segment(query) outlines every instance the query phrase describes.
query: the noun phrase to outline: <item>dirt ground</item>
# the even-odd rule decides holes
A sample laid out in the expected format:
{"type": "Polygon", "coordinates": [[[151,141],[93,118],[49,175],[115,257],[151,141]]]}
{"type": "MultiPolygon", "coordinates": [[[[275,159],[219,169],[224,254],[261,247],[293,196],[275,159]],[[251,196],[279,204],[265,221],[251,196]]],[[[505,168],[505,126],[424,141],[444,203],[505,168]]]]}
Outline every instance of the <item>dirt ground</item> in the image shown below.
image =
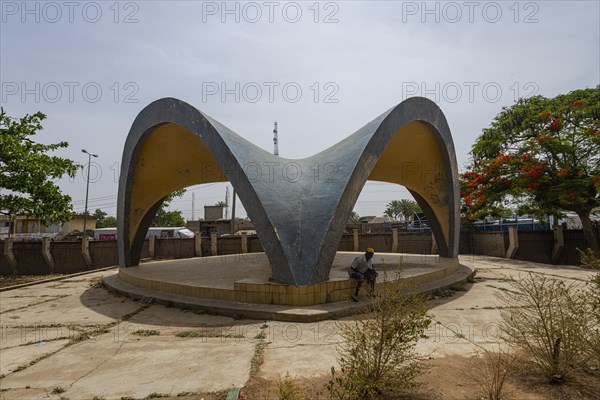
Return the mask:
{"type": "MultiPolygon", "coordinates": [[[[420,386],[412,391],[395,394],[382,395],[381,400],[477,400],[485,398],[478,384],[470,376],[477,371],[478,361],[477,357],[448,356],[448,357],[424,360],[426,370],[418,379],[420,386]]],[[[551,385],[542,377],[531,371],[520,371],[510,378],[506,387],[506,393],[514,400],[537,400],[600,399],[600,372],[580,369],[574,371],[572,378],[568,381],[561,385],[551,385]]],[[[259,378],[252,378],[241,391],[240,400],[278,400],[278,381],[269,381],[259,378]]],[[[322,400],[329,399],[325,386],[332,376],[324,375],[318,378],[294,380],[295,384],[299,387],[303,397],[298,398],[309,400],[322,400]]]]}

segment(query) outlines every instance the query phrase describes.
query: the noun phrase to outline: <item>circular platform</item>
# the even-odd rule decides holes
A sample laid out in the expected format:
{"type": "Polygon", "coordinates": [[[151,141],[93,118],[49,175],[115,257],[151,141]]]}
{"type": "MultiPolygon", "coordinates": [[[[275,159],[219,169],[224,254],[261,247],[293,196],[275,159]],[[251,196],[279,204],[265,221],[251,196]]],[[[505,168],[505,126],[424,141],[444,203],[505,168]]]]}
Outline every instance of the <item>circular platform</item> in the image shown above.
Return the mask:
{"type": "MultiPolygon", "coordinates": [[[[347,269],[354,258],[363,253],[347,252],[338,252],[333,263],[328,281],[306,286],[291,286],[270,281],[271,275],[269,264],[265,253],[254,253],[151,262],[134,267],[120,268],[119,274],[105,279],[105,284],[115,291],[135,297],[150,298],[160,302],[186,307],[202,309],[206,312],[229,315],[242,315],[252,318],[297,321],[321,320],[333,316],[347,315],[349,309],[360,307],[362,303],[349,303],[348,299],[356,287],[356,281],[348,278],[347,269]]],[[[374,265],[379,274],[378,283],[395,277],[398,270],[402,269],[402,279],[424,291],[466,280],[473,271],[459,264],[457,259],[442,258],[436,255],[421,255],[386,253],[377,253],[374,258],[374,265]]]]}

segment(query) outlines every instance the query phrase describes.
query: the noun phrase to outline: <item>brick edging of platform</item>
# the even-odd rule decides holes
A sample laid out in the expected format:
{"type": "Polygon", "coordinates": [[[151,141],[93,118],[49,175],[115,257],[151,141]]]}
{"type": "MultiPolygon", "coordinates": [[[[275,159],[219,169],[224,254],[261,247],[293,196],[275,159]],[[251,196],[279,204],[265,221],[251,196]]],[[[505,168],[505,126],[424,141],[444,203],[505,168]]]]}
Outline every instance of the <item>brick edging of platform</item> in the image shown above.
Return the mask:
{"type": "MultiPolygon", "coordinates": [[[[104,286],[110,291],[136,300],[147,301],[171,307],[198,310],[208,314],[220,315],[235,318],[242,318],[260,320],[268,320],[288,322],[301,322],[306,323],[339,318],[366,311],[370,303],[366,302],[353,303],[349,302],[338,302],[321,304],[315,310],[314,306],[294,307],[295,312],[285,312],[291,307],[251,303],[245,303],[230,301],[187,297],[180,295],[148,289],[139,288],[121,280],[116,274],[103,279],[104,286]]],[[[419,293],[427,294],[439,289],[446,288],[456,284],[465,283],[475,275],[475,270],[462,264],[455,273],[439,280],[428,283],[419,288],[419,293]]]]}

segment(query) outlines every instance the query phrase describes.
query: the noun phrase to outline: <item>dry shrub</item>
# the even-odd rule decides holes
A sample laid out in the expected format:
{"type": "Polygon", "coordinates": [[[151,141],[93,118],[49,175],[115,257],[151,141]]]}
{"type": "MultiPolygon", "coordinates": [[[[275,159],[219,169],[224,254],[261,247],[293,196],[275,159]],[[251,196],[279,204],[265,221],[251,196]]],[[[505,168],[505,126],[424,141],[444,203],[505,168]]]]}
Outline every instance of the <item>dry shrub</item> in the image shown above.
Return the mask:
{"type": "Polygon", "coordinates": [[[592,249],[589,248],[584,251],[578,250],[581,256],[581,261],[583,265],[591,268],[595,268],[598,272],[591,280],[591,284],[589,292],[589,299],[591,303],[591,317],[595,322],[595,326],[592,330],[592,334],[586,337],[588,353],[590,360],[596,361],[594,367],[598,368],[600,363],[600,259],[595,254],[592,249]]]}
{"type": "Polygon", "coordinates": [[[503,346],[499,344],[497,353],[484,348],[482,357],[477,359],[476,368],[471,368],[468,373],[481,389],[481,393],[484,399],[489,400],[501,400],[510,398],[510,394],[506,390],[506,384],[508,380],[515,372],[518,359],[518,355],[507,346],[503,346]]]}
{"type": "Polygon", "coordinates": [[[104,286],[103,281],[103,277],[99,276],[101,277],[95,277],[91,278],[88,282],[89,283],[89,287],[94,288],[101,288],[104,286]]]}
{"type": "Polygon", "coordinates": [[[250,394],[251,397],[247,397],[244,393],[241,398],[252,400],[310,400],[304,394],[303,390],[298,383],[287,371],[286,375],[277,379],[277,381],[267,380],[260,380],[260,381],[255,389],[255,392],[250,394]]]}
{"type": "Polygon", "coordinates": [[[414,293],[413,288],[403,283],[398,272],[395,280],[387,280],[385,274],[383,285],[379,285],[373,299],[369,305],[367,315],[345,324],[338,324],[343,343],[338,349],[339,355],[340,373],[336,373],[332,367],[332,377],[327,386],[330,399],[357,400],[377,398],[380,393],[385,390],[395,391],[412,387],[416,385],[415,379],[421,368],[418,355],[414,349],[420,336],[431,322],[427,315],[428,298],[414,293]]]}
{"type": "Polygon", "coordinates": [[[528,360],[553,383],[560,383],[569,375],[573,366],[584,365],[589,359],[589,345],[591,338],[597,331],[596,321],[591,317],[592,307],[589,296],[589,288],[579,284],[566,284],[562,281],[546,276],[530,273],[524,278],[515,280],[510,283],[517,292],[504,292],[497,294],[503,306],[501,313],[503,330],[507,341],[526,354],[528,360]]]}
{"type": "Polygon", "coordinates": [[[598,258],[593,250],[589,248],[583,250],[576,248],[580,255],[580,261],[583,266],[587,268],[591,268],[600,270],[600,258],[598,258]]]}
{"type": "Polygon", "coordinates": [[[277,382],[278,396],[278,400],[302,400],[306,399],[302,396],[302,391],[296,382],[289,374],[288,371],[285,376],[279,378],[277,382]]]}

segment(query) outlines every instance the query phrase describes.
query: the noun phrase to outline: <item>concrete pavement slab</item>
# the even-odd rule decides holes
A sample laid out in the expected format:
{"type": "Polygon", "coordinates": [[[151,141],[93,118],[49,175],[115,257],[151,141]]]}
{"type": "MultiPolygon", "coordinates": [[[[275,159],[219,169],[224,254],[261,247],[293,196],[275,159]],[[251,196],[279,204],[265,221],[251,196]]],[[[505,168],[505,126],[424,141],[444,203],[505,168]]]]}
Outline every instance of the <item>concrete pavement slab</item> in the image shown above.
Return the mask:
{"type": "Polygon", "coordinates": [[[449,311],[458,311],[462,313],[464,310],[487,309],[496,308],[498,305],[496,294],[501,292],[500,288],[511,289],[510,285],[504,282],[481,280],[477,280],[476,284],[467,284],[464,291],[459,291],[455,292],[449,297],[442,297],[437,299],[432,302],[432,312],[438,314],[449,311]]]}
{"type": "Polygon", "coordinates": [[[181,392],[206,392],[220,390],[224,388],[243,386],[249,377],[250,363],[254,350],[254,341],[217,338],[206,338],[174,340],[156,337],[149,337],[132,344],[126,344],[120,353],[96,370],[93,375],[87,376],[73,385],[68,393],[75,398],[88,398],[97,394],[98,388],[102,388],[100,395],[109,398],[119,398],[124,395],[142,399],[152,393],[163,393],[175,396],[181,392]]]}
{"type": "Polygon", "coordinates": [[[143,398],[152,393],[159,393],[175,395],[183,391],[198,392],[219,390],[231,386],[243,386],[249,376],[250,360],[254,351],[255,341],[218,338],[195,338],[191,339],[155,336],[147,337],[126,336],[121,340],[115,340],[112,335],[106,334],[101,336],[97,342],[84,342],[73,345],[26,369],[9,375],[2,380],[2,389],[23,388],[28,385],[34,388],[45,388],[62,387],[66,390],[62,396],[75,399],[98,396],[108,399],[118,399],[123,396],[143,398]]]}
{"type": "Polygon", "coordinates": [[[290,344],[287,346],[279,346],[275,347],[267,346],[264,358],[264,362],[260,369],[259,377],[269,380],[275,380],[286,375],[287,372],[291,376],[298,378],[307,378],[321,376],[328,373],[333,365],[339,370],[337,359],[336,344],[321,344],[317,345],[295,344],[290,344]]]}
{"type": "Polygon", "coordinates": [[[40,325],[23,325],[6,323],[1,326],[0,331],[0,349],[2,352],[2,356],[4,356],[4,350],[29,344],[34,344],[40,342],[50,343],[54,341],[63,339],[70,340],[80,334],[85,330],[91,330],[95,327],[82,327],[55,325],[48,326],[40,325]]]}
{"type": "Polygon", "coordinates": [[[240,326],[239,330],[243,330],[242,326],[249,325],[258,325],[259,321],[246,319],[234,319],[230,317],[198,313],[191,310],[180,309],[173,307],[167,307],[160,305],[151,305],[151,306],[127,320],[143,329],[157,329],[164,333],[173,333],[184,330],[199,328],[216,328],[236,326],[240,326]]]}
{"type": "Polygon", "coordinates": [[[501,258],[493,257],[465,255],[459,257],[460,262],[465,265],[474,267],[479,271],[489,271],[505,275],[515,275],[525,274],[528,272],[542,273],[551,276],[572,279],[580,281],[586,281],[595,274],[595,271],[576,266],[562,265],[553,265],[501,258]]]}
{"type": "Polygon", "coordinates": [[[265,340],[268,344],[265,352],[263,364],[260,369],[259,376],[265,379],[276,380],[287,373],[291,376],[304,378],[321,375],[328,372],[333,365],[337,367],[336,356],[336,347],[341,341],[338,325],[341,321],[322,321],[314,323],[304,323],[267,321],[267,327],[263,329],[265,334],[265,340]]]}
{"type": "MultiPolygon", "coordinates": [[[[12,389],[9,391],[2,391],[2,400],[18,400],[41,399],[54,399],[59,400],[60,396],[51,394],[52,388],[48,390],[47,389],[37,388],[23,387],[25,388],[12,389]]],[[[0,384],[0,390],[2,387],[1,382],[0,384]]]]}
{"type": "Polygon", "coordinates": [[[1,314],[0,318],[2,322],[7,321],[24,325],[45,324],[54,324],[58,323],[66,325],[72,324],[81,325],[106,324],[134,311],[140,307],[139,303],[119,297],[109,293],[104,288],[88,288],[79,293],[73,292],[70,296],[39,304],[28,307],[26,311],[21,310],[11,311],[1,314]]]}
{"type": "Polygon", "coordinates": [[[5,375],[24,365],[28,365],[30,362],[57,351],[64,347],[70,340],[55,340],[57,341],[43,342],[38,342],[37,344],[33,344],[5,349],[2,349],[0,360],[0,375],[5,375]]]}
{"type": "Polygon", "coordinates": [[[45,295],[40,297],[36,296],[30,296],[8,297],[4,296],[0,298],[0,313],[4,313],[8,312],[12,310],[19,309],[41,303],[53,301],[65,297],[69,295],[45,295]]]}

